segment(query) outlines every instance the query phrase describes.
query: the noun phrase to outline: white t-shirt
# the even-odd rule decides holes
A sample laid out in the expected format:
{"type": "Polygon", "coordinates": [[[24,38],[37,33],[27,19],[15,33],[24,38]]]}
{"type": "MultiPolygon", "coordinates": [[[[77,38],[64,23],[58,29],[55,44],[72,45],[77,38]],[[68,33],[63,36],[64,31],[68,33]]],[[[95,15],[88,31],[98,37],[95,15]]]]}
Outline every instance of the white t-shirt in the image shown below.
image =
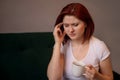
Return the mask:
{"type": "MultiPolygon", "coordinates": [[[[99,70],[99,63],[105,59],[110,55],[110,52],[104,42],[92,36],[90,40],[88,52],[86,56],[81,60],[84,64],[85,62],[85,65],[89,64],[93,65],[96,69],[97,70],[99,70]]],[[[72,76],[72,72],[71,68],[72,70],[72,65],[73,61],[77,61],[73,55],[72,50],[71,42],[70,40],[63,46],[61,46],[61,54],[62,52],[65,56],[65,69],[63,75],[63,80],[87,80],[84,75],[80,77],[75,77],[73,74],[72,76]]]]}

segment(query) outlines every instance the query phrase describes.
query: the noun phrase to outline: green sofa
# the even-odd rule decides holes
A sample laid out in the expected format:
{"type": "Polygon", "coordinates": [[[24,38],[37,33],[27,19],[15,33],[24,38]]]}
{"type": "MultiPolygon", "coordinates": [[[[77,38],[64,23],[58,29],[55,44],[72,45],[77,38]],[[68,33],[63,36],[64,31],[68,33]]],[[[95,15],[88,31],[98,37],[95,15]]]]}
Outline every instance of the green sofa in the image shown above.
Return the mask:
{"type": "Polygon", "coordinates": [[[47,67],[50,60],[52,54],[52,50],[54,43],[54,39],[52,33],[53,32],[41,32],[37,33],[4,33],[0,33],[0,80],[48,80],[47,77],[46,73],[47,71],[47,67]]]}
{"type": "MultiPolygon", "coordinates": [[[[54,43],[54,39],[52,33],[53,32],[41,32],[37,33],[33,32],[35,33],[0,33],[0,80],[48,80],[46,73],[47,71],[47,67],[49,62],[52,55],[52,51],[54,43]]],[[[118,72],[113,71],[114,79],[115,80],[120,80],[120,74],[116,73],[118,72]]]]}

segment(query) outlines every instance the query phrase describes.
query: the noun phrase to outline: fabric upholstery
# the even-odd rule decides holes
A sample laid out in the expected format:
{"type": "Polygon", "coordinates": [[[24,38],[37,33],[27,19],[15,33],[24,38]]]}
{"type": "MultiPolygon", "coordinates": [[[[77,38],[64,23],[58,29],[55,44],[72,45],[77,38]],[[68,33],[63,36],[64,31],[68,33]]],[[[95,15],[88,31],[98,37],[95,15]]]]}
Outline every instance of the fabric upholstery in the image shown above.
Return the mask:
{"type": "Polygon", "coordinates": [[[0,34],[0,74],[2,74],[0,78],[0,80],[47,80],[46,71],[47,73],[47,67],[52,54],[52,50],[53,44],[54,42],[53,37],[51,32],[43,32],[39,33],[14,33],[4,34],[0,34]]]}

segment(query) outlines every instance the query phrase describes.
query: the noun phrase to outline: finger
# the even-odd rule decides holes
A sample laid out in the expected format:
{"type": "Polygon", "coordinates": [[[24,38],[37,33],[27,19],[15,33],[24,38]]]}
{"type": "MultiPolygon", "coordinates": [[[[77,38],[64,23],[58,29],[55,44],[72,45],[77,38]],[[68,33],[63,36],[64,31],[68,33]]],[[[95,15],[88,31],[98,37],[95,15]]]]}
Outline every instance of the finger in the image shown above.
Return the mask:
{"type": "Polygon", "coordinates": [[[57,31],[58,35],[62,36],[62,32],[58,27],[57,31]]]}
{"type": "Polygon", "coordinates": [[[86,73],[92,73],[92,68],[91,68],[88,66],[86,66],[85,69],[86,73]]]}
{"type": "Polygon", "coordinates": [[[86,72],[84,75],[85,77],[89,79],[90,77],[90,73],[86,72]]]}
{"type": "Polygon", "coordinates": [[[66,34],[65,30],[64,32],[63,30],[63,36],[67,35],[66,34]]]}
{"type": "Polygon", "coordinates": [[[90,70],[89,66],[85,66],[86,71],[90,70]]]}
{"type": "Polygon", "coordinates": [[[57,35],[61,33],[60,31],[62,31],[58,28],[55,28],[53,32],[54,35],[58,34],[57,35]]]}
{"type": "Polygon", "coordinates": [[[94,67],[90,64],[86,66],[87,68],[88,70],[88,68],[91,69],[94,67]]]}
{"type": "Polygon", "coordinates": [[[86,72],[84,76],[89,79],[93,79],[94,75],[88,72],[86,72]]]}
{"type": "Polygon", "coordinates": [[[62,22],[58,24],[57,23],[56,28],[60,28],[63,24],[62,22]]]}
{"type": "Polygon", "coordinates": [[[90,77],[86,74],[83,75],[87,78],[88,78],[90,77]]]}

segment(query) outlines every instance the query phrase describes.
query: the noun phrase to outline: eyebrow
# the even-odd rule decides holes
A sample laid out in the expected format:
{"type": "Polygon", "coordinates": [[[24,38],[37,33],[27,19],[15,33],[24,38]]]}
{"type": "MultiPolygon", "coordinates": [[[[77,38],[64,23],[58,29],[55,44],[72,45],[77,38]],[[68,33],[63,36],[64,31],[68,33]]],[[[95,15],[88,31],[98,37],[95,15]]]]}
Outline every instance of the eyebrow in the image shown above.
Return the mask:
{"type": "MultiPolygon", "coordinates": [[[[74,23],[69,23],[72,24],[81,23],[79,22],[72,22],[74,23]]],[[[68,23],[62,23],[65,24],[70,24],[68,23]]]]}
{"type": "MultiPolygon", "coordinates": [[[[75,23],[71,23],[70,25],[79,24],[81,22],[73,22],[75,23]]],[[[63,25],[66,24],[64,25],[69,25],[69,23],[63,23],[63,25]]]]}

